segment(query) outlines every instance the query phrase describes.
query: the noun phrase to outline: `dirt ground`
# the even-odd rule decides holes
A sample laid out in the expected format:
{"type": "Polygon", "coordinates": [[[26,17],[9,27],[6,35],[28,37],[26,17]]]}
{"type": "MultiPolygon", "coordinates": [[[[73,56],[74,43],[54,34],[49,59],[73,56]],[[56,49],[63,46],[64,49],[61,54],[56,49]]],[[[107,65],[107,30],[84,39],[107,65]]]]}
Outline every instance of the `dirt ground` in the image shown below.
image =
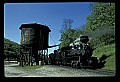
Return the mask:
{"type": "Polygon", "coordinates": [[[4,65],[4,76],[7,77],[104,77],[115,76],[115,72],[111,71],[108,72],[108,71],[101,70],[97,69],[99,70],[95,70],[85,69],[87,70],[83,69],[79,69],[63,66],[58,66],[50,65],[46,65],[41,68],[33,69],[26,69],[14,67],[19,65],[17,64],[13,63],[15,64],[8,64],[4,65]]]}

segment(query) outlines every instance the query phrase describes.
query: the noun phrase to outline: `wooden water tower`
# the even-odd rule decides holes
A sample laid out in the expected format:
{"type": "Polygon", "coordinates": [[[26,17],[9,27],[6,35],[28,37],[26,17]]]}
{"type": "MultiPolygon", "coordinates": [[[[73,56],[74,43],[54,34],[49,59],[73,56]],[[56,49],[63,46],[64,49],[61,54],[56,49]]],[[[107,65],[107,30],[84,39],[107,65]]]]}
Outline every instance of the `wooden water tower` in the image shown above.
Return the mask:
{"type": "Polygon", "coordinates": [[[39,62],[40,60],[43,65],[45,62],[44,58],[46,54],[47,56],[48,52],[48,44],[49,36],[49,32],[51,32],[51,31],[48,26],[35,23],[31,23],[33,24],[22,24],[19,29],[21,30],[21,36],[20,43],[21,47],[20,48],[21,55],[20,56],[20,65],[31,65],[32,61],[32,58],[34,58],[37,66],[38,64],[39,66],[39,62]]]}

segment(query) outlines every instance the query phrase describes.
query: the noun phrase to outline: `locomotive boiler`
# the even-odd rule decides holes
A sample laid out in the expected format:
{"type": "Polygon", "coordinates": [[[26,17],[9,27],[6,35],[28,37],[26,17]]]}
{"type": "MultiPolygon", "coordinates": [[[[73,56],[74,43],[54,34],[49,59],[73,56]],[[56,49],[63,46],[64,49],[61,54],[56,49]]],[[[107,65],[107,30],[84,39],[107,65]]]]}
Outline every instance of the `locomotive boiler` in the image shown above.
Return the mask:
{"type": "Polygon", "coordinates": [[[92,54],[93,50],[90,46],[88,42],[89,40],[88,36],[80,36],[79,45],[75,45],[75,43],[72,43],[74,44],[66,47],[63,47],[63,48],[56,50],[54,50],[54,53],[49,54],[49,62],[50,64],[59,65],[66,65],[70,66],[74,68],[97,68],[98,62],[98,61],[97,57],[93,57],[92,54]]]}

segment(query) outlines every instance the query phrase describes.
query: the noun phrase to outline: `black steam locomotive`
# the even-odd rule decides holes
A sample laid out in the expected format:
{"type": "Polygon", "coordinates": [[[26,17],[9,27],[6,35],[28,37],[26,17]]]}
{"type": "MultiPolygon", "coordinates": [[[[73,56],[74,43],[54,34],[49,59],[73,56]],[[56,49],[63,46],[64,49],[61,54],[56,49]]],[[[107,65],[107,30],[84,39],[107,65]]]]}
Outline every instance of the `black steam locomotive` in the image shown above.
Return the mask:
{"type": "Polygon", "coordinates": [[[74,68],[97,68],[98,62],[98,61],[97,57],[93,57],[92,54],[93,50],[90,46],[88,42],[89,40],[88,36],[80,36],[79,45],[77,45],[73,44],[72,46],[64,47],[60,49],[56,50],[54,50],[54,53],[49,54],[49,63],[53,65],[63,65],[67,66],[66,65],[70,66],[74,68]]]}

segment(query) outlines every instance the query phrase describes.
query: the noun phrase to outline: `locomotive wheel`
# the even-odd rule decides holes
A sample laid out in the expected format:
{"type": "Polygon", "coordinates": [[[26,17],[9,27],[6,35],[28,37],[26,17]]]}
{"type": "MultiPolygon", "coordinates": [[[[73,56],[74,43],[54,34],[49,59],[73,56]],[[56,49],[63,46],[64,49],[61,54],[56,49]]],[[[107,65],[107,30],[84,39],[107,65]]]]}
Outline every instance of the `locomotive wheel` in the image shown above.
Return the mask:
{"type": "Polygon", "coordinates": [[[97,58],[94,57],[92,60],[93,61],[92,64],[92,68],[95,69],[96,69],[98,65],[98,61],[97,58]]]}
{"type": "Polygon", "coordinates": [[[73,62],[72,60],[70,66],[73,67],[73,62]]]}
{"type": "Polygon", "coordinates": [[[75,68],[76,68],[76,64],[74,62],[72,67],[75,68]]]}
{"type": "Polygon", "coordinates": [[[76,62],[76,67],[77,69],[81,69],[82,67],[82,66],[80,62],[76,62]]]}
{"type": "Polygon", "coordinates": [[[74,68],[74,63],[73,64],[72,62],[71,67],[74,68]]]}
{"type": "Polygon", "coordinates": [[[72,68],[75,68],[76,67],[74,62],[72,62],[71,65],[72,68]]]}

